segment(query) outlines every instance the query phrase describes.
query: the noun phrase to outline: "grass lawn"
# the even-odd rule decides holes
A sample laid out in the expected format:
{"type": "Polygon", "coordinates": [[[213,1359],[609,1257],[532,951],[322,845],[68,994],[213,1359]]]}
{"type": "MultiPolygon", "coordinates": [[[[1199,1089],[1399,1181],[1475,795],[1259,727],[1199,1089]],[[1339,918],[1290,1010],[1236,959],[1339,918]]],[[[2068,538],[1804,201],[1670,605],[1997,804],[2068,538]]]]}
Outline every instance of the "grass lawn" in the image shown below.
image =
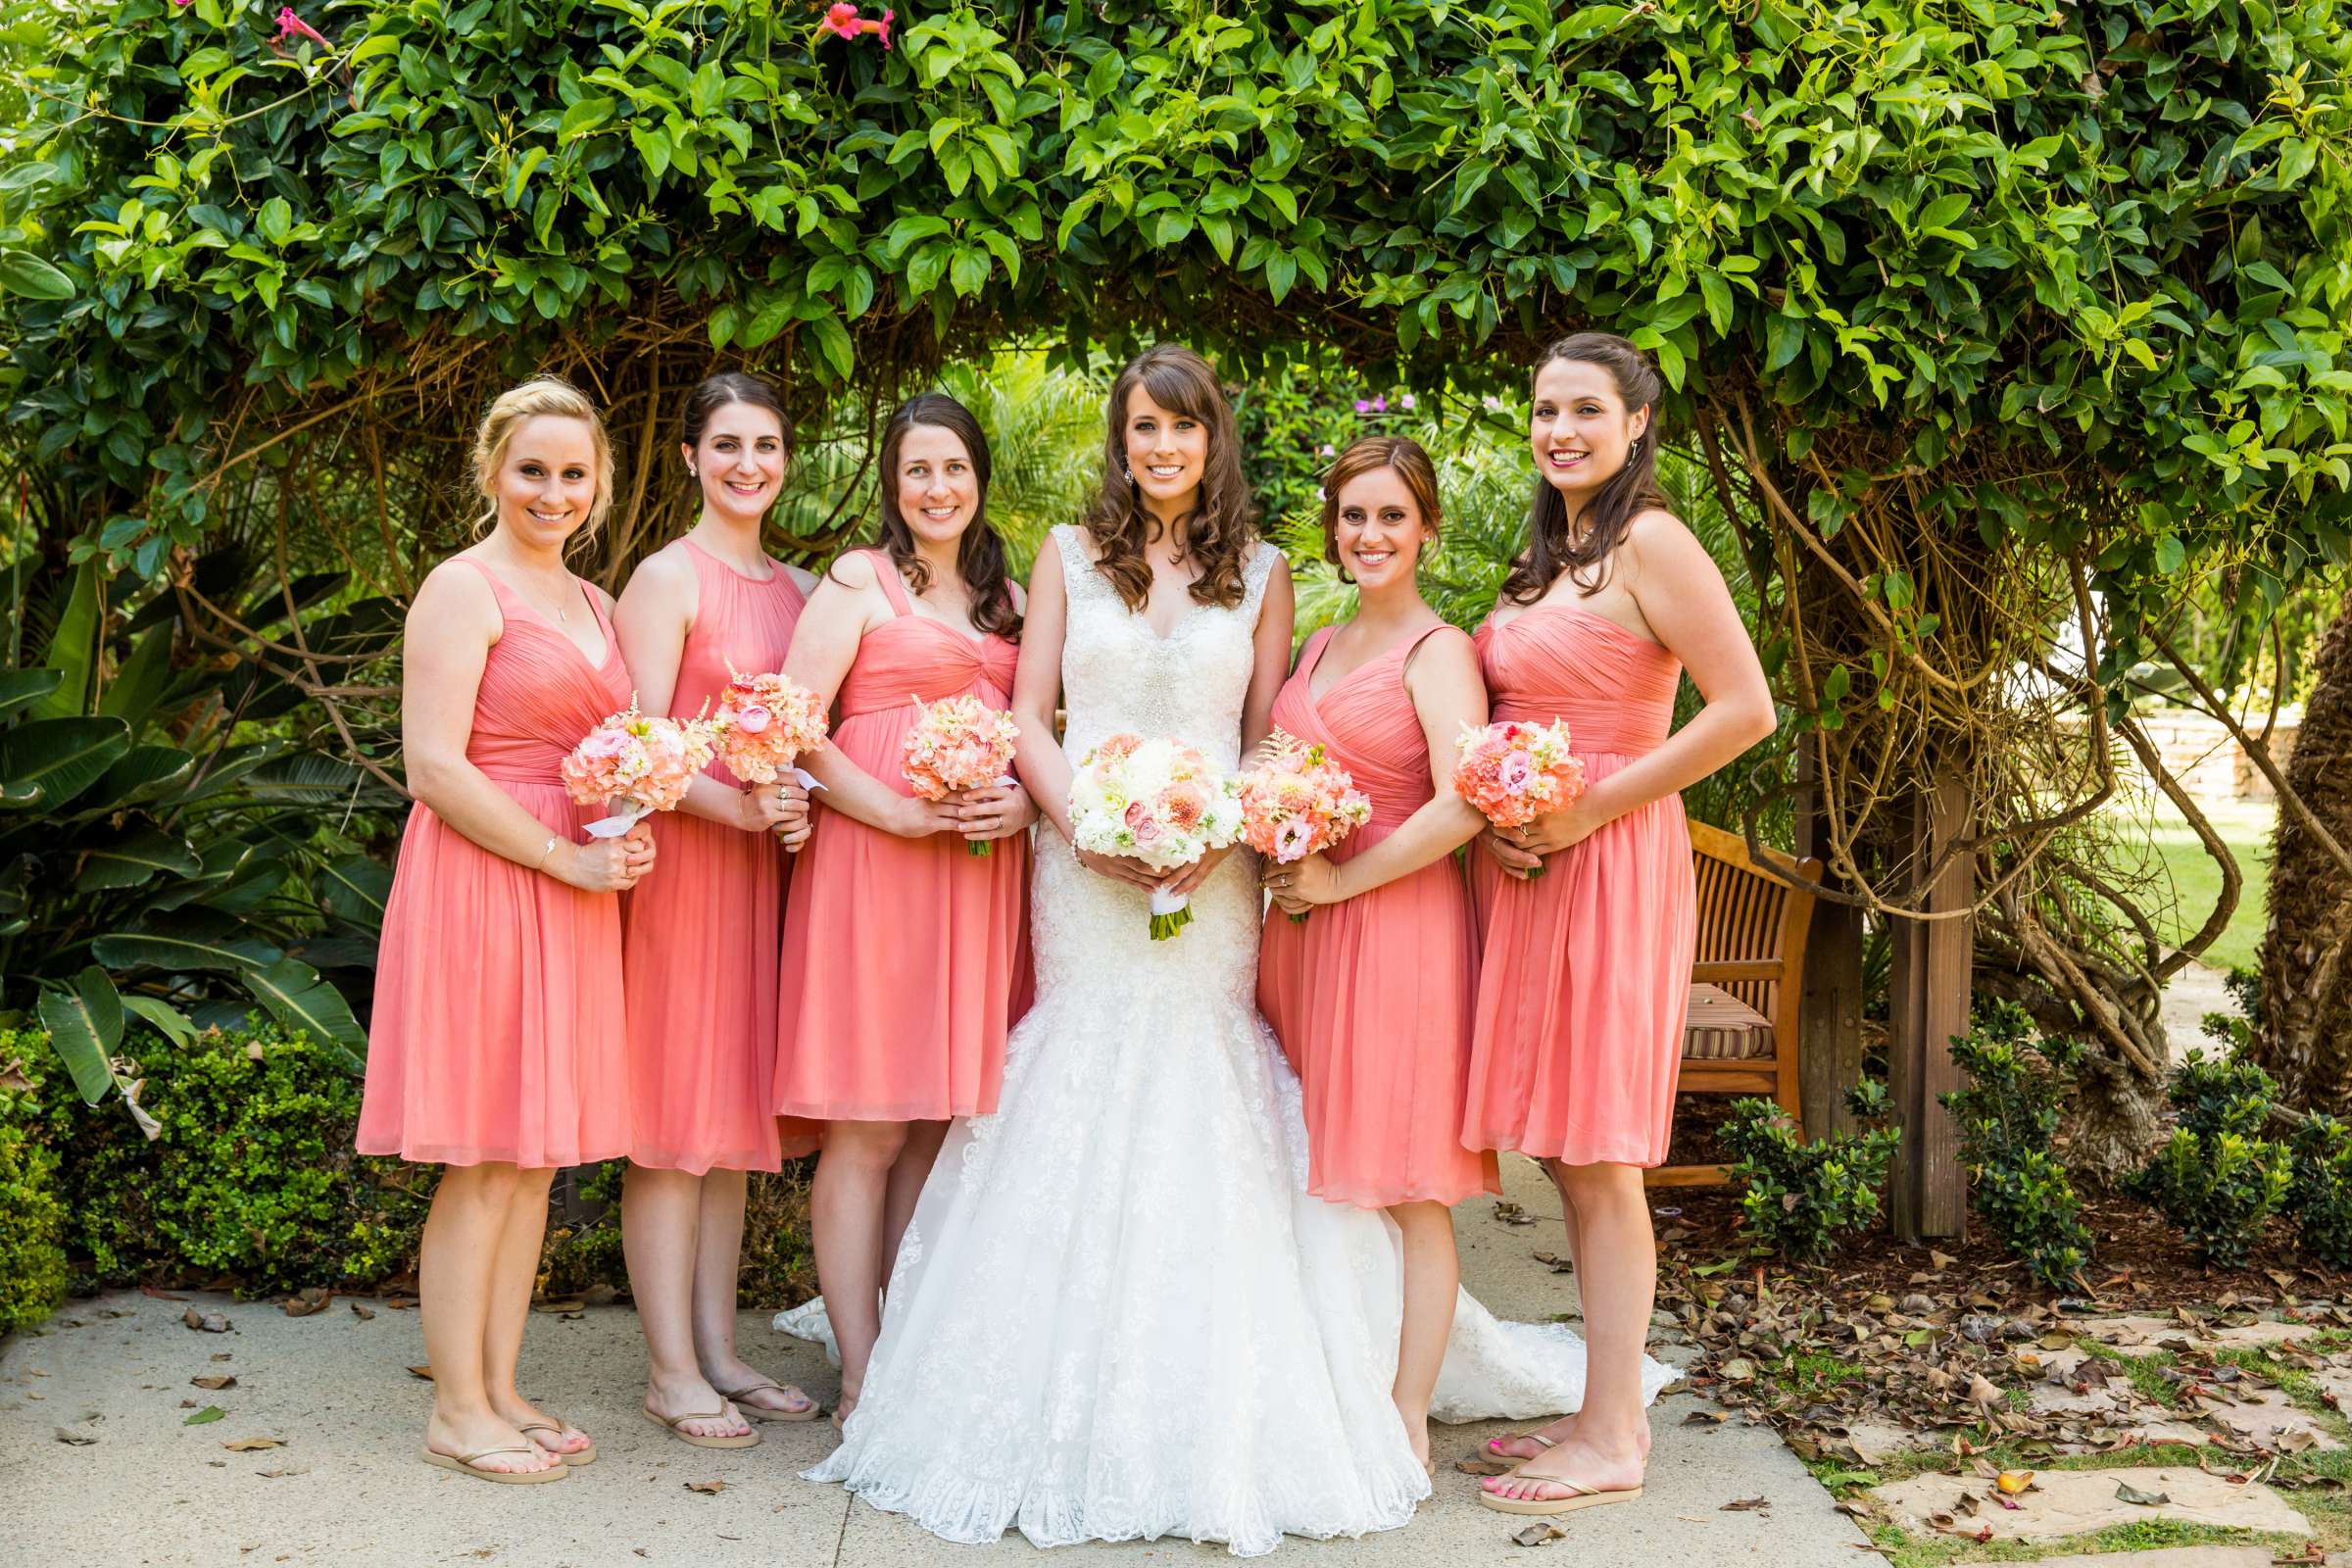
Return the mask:
{"type": "MultiPolygon", "coordinates": [[[[2203,961],[2220,968],[2254,965],[2263,934],[2275,808],[2268,803],[2246,802],[2205,807],[2206,815],[2233,853],[2243,879],[2240,901],[2225,932],[2203,956],[2203,961]]],[[[2126,832],[2147,831],[2158,863],[2149,869],[2175,894],[2175,908],[2157,922],[2175,941],[2195,932],[2216,906],[2223,886],[2220,870],[2205,853],[2194,831],[2168,802],[2158,802],[2151,814],[2125,819],[2126,832]]]]}

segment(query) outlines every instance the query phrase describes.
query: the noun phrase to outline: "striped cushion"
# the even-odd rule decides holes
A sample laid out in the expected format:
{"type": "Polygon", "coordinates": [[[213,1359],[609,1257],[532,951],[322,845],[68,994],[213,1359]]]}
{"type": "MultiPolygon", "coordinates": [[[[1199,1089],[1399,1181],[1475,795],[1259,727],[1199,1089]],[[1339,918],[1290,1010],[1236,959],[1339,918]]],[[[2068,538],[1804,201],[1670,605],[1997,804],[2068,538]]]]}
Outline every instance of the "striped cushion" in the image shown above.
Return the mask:
{"type": "Polygon", "coordinates": [[[1770,1059],[1776,1054],[1772,1021],[1720,987],[1701,983],[1691,985],[1683,1055],[1687,1059],[1721,1060],[1770,1059]]]}

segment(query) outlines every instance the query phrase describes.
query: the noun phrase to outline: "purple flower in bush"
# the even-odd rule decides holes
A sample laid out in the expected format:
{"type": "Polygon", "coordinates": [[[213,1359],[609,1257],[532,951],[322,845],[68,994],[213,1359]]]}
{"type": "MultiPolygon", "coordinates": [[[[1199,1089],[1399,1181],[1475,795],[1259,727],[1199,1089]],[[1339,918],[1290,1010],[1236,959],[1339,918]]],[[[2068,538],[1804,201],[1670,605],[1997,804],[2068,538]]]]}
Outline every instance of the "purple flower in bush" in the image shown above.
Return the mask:
{"type": "Polygon", "coordinates": [[[1373,412],[1372,403],[1368,400],[1359,398],[1353,402],[1353,411],[1359,415],[1367,415],[1373,412]]]}

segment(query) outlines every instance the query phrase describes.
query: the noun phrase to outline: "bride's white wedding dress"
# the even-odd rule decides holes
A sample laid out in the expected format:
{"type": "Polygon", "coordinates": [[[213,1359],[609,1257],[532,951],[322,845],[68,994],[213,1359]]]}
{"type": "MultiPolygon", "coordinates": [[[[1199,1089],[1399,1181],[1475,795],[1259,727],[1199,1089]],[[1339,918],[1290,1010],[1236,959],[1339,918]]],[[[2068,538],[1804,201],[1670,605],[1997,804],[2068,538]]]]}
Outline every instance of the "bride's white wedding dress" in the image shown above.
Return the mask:
{"type": "MultiPolygon", "coordinates": [[[[954,1542],[990,1543],[1012,1525],[1039,1546],[1172,1535],[1226,1543],[1239,1555],[1271,1551],[1282,1536],[1346,1537],[1403,1525],[1431,1489],[1390,1399],[1402,1297],[1396,1230],[1385,1216],[1308,1197],[1298,1085],[1253,1004],[1261,903],[1250,856],[1233,855],[1192,899],[1196,920],[1170,941],[1149,941],[1146,893],[1086,871],[1049,828],[1034,873],[1035,1005],[1011,1035],[1000,1111],[956,1126],[923,1192],[890,1279],[882,1335],[842,1446],[807,1478],[836,1482],[954,1542]]],[[[1114,732],[1181,736],[1222,768],[1236,766],[1258,611],[1277,552],[1257,546],[1238,609],[1195,605],[1162,640],[1093,566],[1081,529],[1054,529],[1067,586],[1065,753],[1074,760],[1114,732]]],[[[1437,1396],[1440,1419],[1547,1415],[1582,1403],[1583,1344],[1564,1327],[1498,1323],[1465,1294],[1437,1396]]],[[[779,1324],[819,1334],[821,1305],[779,1324]]],[[[1675,1375],[1649,1362],[1648,1394],[1675,1375]]]]}

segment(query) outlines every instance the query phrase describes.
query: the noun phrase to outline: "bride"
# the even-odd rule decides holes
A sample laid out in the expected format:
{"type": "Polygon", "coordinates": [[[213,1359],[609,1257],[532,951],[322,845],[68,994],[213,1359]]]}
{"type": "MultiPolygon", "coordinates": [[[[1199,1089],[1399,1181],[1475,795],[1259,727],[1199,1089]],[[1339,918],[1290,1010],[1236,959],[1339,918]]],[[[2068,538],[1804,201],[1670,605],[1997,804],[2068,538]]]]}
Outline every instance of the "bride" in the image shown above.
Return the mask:
{"type": "MultiPolygon", "coordinates": [[[[1164,344],[1131,362],[1111,392],[1103,492],[1084,525],[1055,527],[1034,569],[1015,694],[1021,778],[1060,838],[1041,829],[1033,893],[1037,1002],[1010,1037],[1000,1112],[956,1125],[921,1195],[889,1282],[882,1334],[838,1449],[807,1477],[836,1482],[954,1542],[990,1543],[1014,1526],[1039,1546],[1181,1535],[1250,1555],[1273,1550],[1282,1535],[1349,1536],[1404,1525],[1432,1487],[1391,1396],[1401,1307],[1396,1236],[1387,1216],[1308,1197],[1298,1084],[1252,1004],[1261,902],[1251,867],[1221,852],[1165,880],[1133,861],[1069,849],[1071,760],[1116,731],[1180,737],[1228,770],[1264,735],[1290,654],[1294,602],[1283,557],[1254,537],[1231,411],[1205,360],[1164,344]],[[1148,899],[1161,881],[1190,898],[1195,920],[1169,941],[1149,940],[1148,899]],[[1066,739],[1053,741],[1056,697],[1067,702],[1066,739]]],[[[1555,1414],[1582,1402],[1583,1345],[1564,1327],[1501,1324],[1464,1298],[1432,1411],[1445,1420],[1555,1414]]],[[[790,1326],[821,1333],[821,1305],[790,1326]]],[[[1649,1362],[1645,1396],[1673,1375],[1649,1362]]]]}

